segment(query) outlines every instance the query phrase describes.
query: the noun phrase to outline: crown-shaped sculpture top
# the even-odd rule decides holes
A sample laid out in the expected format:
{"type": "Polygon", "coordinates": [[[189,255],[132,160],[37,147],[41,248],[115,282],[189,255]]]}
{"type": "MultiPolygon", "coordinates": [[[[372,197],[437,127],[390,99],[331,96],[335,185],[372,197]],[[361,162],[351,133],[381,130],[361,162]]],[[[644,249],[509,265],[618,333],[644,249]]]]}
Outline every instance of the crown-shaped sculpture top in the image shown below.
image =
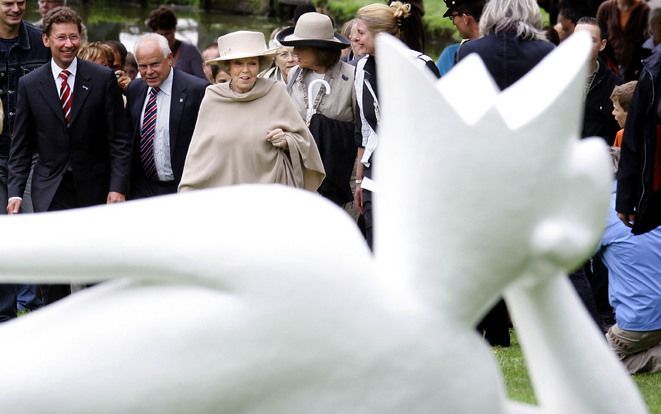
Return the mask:
{"type": "MultiPolygon", "coordinates": [[[[539,243],[549,245],[539,233],[542,223],[552,219],[575,226],[568,236],[562,232],[554,237],[580,237],[580,242],[568,243],[573,253],[564,252],[557,270],[566,270],[577,265],[596,243],[605,216],[610,188],[607,153],[603,145],[578,139],[582,114],[583,94],[590,43],[587,36],[578,34],[561,45],[528,74],[508,89],[500,92],[478,56],[467,56],[447,76],[438,81],[408,59],[406,49],[394,38],[384,35],[377,39],[377,65],[390,70],[379,70],[379,85],[390,85],[381,91],[382,121],[375,176],[380,188],[375,195],[375,252],[388,269],[397,268],[407,278],[421,279],[418,284],[431,301],[457,310],[456,301],[466,298],[447,286],[462,290],[477,303],[491,303],[499,292],[517,276],[530,271],[526,268],[534,256],[541,254],[539,243]],[[481,251],[472,262],[460,258],[468,251],[481,251]],[[484,269],[490,269],[501,277],[486,277],[484,269]],[[506,248],[509,244],[526,247],[511,251],[506,248]],[[453,280],[460,275],[474,283],[453,280]],[[436,248],[421,250],[420,243],[436,248]]],[[[545,255],[559,256],[560,252],[545,251],[545,255]]],[[[480,316],[472,312],[468,317],[472,319],[480,316]]]]}

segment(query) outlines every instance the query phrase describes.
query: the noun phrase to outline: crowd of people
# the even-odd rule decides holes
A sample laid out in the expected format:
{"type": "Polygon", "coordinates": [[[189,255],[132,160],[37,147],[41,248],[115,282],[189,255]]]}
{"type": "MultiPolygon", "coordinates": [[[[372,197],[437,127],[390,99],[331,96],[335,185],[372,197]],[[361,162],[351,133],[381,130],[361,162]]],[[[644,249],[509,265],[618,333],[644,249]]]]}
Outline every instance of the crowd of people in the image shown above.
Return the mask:
{"type": "MultiPolygon", "coordinates": [[[[375,3],[362,7],[338,34],[331,17],[312,8],[297,11],[291,27],[275,29],[268,42],[263,33],[243,30],[225,34],[202,50],[175,37],[177,18],[172,8],[162,6],[152,11],[145,24],[152,32],[142,35],[131,52],[117,40],[89,41],[81,17],[62,0],[38,0],[42,19],[32,24],[25,21],[26,0],[0,1],[0,92],[4,114],[0,145],[0,198],[8,215],[57,211],[237,184],[274,183],[314,191],[338,205],[355,211],[369,247],[373,248],[374,232],[372,193],[376,187],[372,173],[378,154],[378,134],[381,121],[375,39],[380,32],[399,37],[410,49],[410,60],[438,78],[451,71],[455,64],[470,54],[479,55],[501,91],[515,83],[574,32],[586,32],[593,42],[584,89],[585,105],[581,137],[599,136],[611,147],[617,172],[611,213],[600,247],[588,262],[569,276],[595,323],[631,372],[661,371],[661,106],[659,102],[661,53],[661,0],[548,1],[553,27],[543,28],[540,8],[535,0],[445,0],[448,17],[463,40],[444,49],[436,63],[424,52],[423,1],[375,3]]],[[[70,294],[70,285],[0,285],[0,322],[51,303],[70,294]]],[[[477,327],[491,345],[510,346],[507,306],[501,300],[477,327]]]]}

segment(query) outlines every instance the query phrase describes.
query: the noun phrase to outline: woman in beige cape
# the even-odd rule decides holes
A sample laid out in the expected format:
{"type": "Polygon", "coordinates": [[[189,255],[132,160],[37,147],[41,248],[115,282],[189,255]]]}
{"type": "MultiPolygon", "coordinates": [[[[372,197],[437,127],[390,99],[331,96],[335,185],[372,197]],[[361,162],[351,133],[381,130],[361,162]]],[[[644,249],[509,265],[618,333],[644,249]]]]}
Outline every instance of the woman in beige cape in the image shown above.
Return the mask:
{"type": "Polygon", "coordinates": [[[286,91],[283,83],[256,77],[262,68],[270,64],[270,59],[275,51],[266,49],[263,33],[239,31],[218,38],[220,57],[213,61],[225,66],[232,79],[229,83],[218,84],[208,87],[200,108],[197,122],[185,163],[182,179],[179,188],[180,192],[228,185],[252,183],[276,183],[314,191],[319,187],[325,175],[318,149],[304,122],[298,114],[286,91]]]}

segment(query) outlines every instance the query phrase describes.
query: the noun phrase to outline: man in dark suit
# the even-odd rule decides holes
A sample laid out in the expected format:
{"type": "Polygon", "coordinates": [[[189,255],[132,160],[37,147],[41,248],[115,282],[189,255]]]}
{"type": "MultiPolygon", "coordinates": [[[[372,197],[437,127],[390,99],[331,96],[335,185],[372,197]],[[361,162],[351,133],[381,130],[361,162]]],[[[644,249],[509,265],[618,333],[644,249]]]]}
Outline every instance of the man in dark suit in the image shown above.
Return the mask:
{"type": "Polygon", "coordinates": [[[127,90],[127,110],[129,114],[134,150],[130,198],[140,198],[175,193],[180,182],[188,149],[195,126],[200,105],[209,82],[173,68],[173,57],[166,38],[158,34],[150,33],[140,38],[135,49],[135,54],[141,78],[131,82],[127,90]]]}
{"type": "Polygon", "coordinates": [[[129,179],[131,148],[128,126],[115,76],[110,69],[88,62],[75,59],[80,43],[81,19],[71,8],[61,7],[48,12],[44,20],[43,44],[51,50],[51,61],[23,77],[19,80],[16,116],[10,148],[8,191],[10,199],[7,208],[8,214],[19,214],[22,199],[34,151],[40,157],[34,168],[32,183],[32,199],[35,212],[51,211],[124,201],[129,179]]]}

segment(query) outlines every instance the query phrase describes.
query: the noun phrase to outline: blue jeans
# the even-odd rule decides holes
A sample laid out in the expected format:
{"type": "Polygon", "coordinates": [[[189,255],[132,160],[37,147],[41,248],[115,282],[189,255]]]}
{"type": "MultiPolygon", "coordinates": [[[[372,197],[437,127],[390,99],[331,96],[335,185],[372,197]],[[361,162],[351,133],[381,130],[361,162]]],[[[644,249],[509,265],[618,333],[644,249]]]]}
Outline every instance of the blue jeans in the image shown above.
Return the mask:
{"type": "MultiPolygon", "coordinates": [[[[37,286],[33,284],[23,284],[19,285],[9,285],[4,289],[0,289],[0,320],[4,319],[8,319],[15,316],[17,307],[20,310],[34,310],[41,306],[41,302],[37,295],[37,286]]],[[[8,200],[7,181],[8,177],[7,162],[8,158],[0,155],[0,214],[6,214],[6,207],[8,200]]],[[[33,212],[30,190],[32,173],[29,175],[21,209],[21,213],[29,213],[33,212]]]]}

